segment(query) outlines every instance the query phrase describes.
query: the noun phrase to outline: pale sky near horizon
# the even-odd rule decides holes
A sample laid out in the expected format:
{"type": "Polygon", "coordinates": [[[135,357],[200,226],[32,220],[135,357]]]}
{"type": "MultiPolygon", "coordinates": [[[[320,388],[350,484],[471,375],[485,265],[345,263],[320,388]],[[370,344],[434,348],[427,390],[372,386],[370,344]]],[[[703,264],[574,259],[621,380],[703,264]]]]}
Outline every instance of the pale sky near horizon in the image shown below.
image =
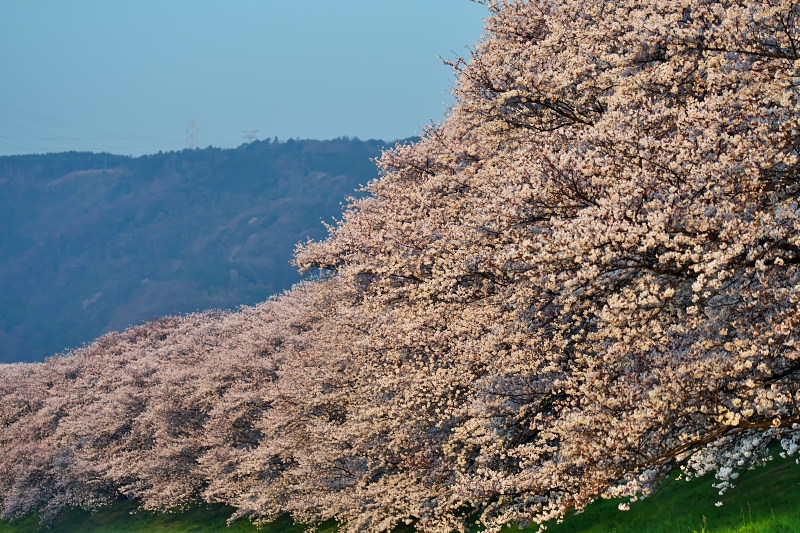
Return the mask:
{"type": "Polygon", "coordinates": [[[481,36],[485,7],[467,0],[306,0],[164,1],[50,0],[2,1],[0,7],[0,155],[76,150],[137,155],[186,148],[188,119],[197,120],[199,146],[235,147],[242,143],[243,130],[258,130],[258,138],[332,138],[342,136],[390,140],[418,135],[420,125],[441,120],[452,99],[447,88],[453,83],[452,71],[439,59],[463,55],[481,36]]]}

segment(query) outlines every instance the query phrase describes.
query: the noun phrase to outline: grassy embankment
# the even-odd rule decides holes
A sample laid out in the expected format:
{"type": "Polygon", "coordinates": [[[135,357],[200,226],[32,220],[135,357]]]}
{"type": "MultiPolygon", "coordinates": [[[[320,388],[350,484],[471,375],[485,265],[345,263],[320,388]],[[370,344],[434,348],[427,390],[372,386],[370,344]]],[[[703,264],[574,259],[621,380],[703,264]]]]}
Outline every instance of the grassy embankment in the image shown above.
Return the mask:
{"type": "MultiPolygon", "coordinates": [[[[42,533],[208,533],[216,532],[235,533],[303,533],[306,527],[301,524],[294,524],[289,517],[284,517],[259,530],[247,520],[239,520],[227,527],[226,522],[233,512],[233,508],[220,505],[195,508],[187,511],[179,511],[163,514],[138,511],[135,503],[120,501],[95,513],[78,509],[74,509],[64,513],[49,527],[40,527],[37,517],[33,516],[12,522],[0,522],[0,533],[32,533],[38,531],[42,533]]],[[[332,524],[327,527],[319,529],[318,533],[334,533],[336,524],[332,524]]]]}
{"type": "MultiPolygon", "coordinates": [[[[672,481],[654,497],[634,503],[628,512],[617,511],[618,501],[600,501],[593,504],[581,515],[567,517],[562,524],[548,524],[548,533],[800,533],[800,468],[793,459],[783,460],[776,455],[767,466],[744,474],[737,486],[721,497],[710,485],[715,481],[709,476],[693,481],[672,481]],[[720,500],[724,503],[720,508],[713,505],[720,500]]],[[[259,530],[243,519],[226,528],[226,520],[232,512],[230,507],[214,506],[167,514],[136,512],[135,503],[119,502],[96,513],[75,510],[65,513],[49,529],[41,528],[42,533],[133,533],[158,532],[169,533],[254,532],[259,530]]],[[[39,529],[36,516],[10,523],[0,522],[0,533],[31,533],[39,529]]],[[[304,527],[284,518],[260,530],[264,533],[303,533],[304,527]]],[[[334,533],[335,527],[331,524],[318,533],[334,533]]],[[[526,531],[532,533],[537,530],[534,525],[526,531]]],[[[509,533],[519,530],[512,527],[509,533]]]]}

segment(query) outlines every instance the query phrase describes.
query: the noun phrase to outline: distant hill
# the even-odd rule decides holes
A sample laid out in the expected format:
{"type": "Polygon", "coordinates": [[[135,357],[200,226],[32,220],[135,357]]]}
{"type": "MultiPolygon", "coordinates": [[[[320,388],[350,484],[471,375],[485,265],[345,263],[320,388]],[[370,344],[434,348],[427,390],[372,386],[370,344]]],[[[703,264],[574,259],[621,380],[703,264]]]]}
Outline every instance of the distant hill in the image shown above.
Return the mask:
{"type": "Polygon", "coordinates": [[[340,215],[343,200],[378,175],[371,158],[378,156],[384,141],[343,138],[329,141],[291,140],[284,142],[259,141],[233,149],[188,150],[137,157],[72,152],[53,154],[0,157],[0,362],[35,361],[89,341],[106,332],[123,329],[148,317],[257,303],[301,280],[289,261],[296,242],[327,235],[321,221],[340,215]]]}

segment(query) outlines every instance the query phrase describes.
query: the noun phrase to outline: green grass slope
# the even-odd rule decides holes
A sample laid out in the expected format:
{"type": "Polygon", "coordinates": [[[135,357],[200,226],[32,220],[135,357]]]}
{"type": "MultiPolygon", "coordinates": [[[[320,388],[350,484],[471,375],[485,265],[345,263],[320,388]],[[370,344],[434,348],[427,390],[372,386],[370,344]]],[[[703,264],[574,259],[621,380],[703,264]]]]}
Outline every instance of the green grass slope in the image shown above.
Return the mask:
{"type": "MultiPolygon", "coordinates": [[[[137,505],[133,502],[120,501],[95,513],[78,509],[73,509],[63,514],[49,527],[40,525],[37,517],[33,516],[13,522],[0,522],[0,533],[30,533],[38,531],[45,533],[148,533],[152,532],[171,533],[212,533],[216,532],[237,533],[304,533],[305,525],[295,523],[287,516],[280,519],[259,530],[246,519],[241,519],[228,526],[226,522],[234,511],[231,507],[220,505],[197,507],[182,511],[169,512],[164,514],[137,510],[137,505]]],[[[335,523],[319,529],[318,533],[332,533],[335,529],[335,523]]]]}
{"type": "MultiPolygon", "coordinates": [[[[782,459],[776,455],[766,466],[744,474],[735,488],[721,496],[710,486],[715,481],[710,475],[690,482],[672,479],[657,495],[630,505],[632,510],[626,512],[618,511],[617,506],[622,500],[595,502],[583,514],[566,517],[562,524],[546,524],[549,533],[800,533],[800,468],[793,459],[782,459]],[[714,506],[717,501],[723,501],[722,507],[714,506]]],[[[234,509],[220,505],[193,508],[187,511],[162,514],[138,511],[134,502],[118,502],[95,513],[75,509],[64,514],[49,528],[40,528],[37,518],[32,516],[13,522],[0,522],[0,533],[31,533],[37,531],[52,533],[141,533],[149,532],[182,533],[204,533],[219,532],[239,533],[261,531],[265,533],[302,533],[305,528],[285,517],[259,530],[246,520],[240,520],[227,527],[226,521],[234,509]]],[[[333,533],[336,527],[331,524],[321,529],[319,533],[333,533]]],[[[531,533],[538,529],[535,525],[524,530],[531,533]]],[[[519,531],[515,526],[507,532],[519,531]]]]}
{"type": "Polygon", "coordinates": [[[630,511],[623,512],[616,509],[619,503],[628,500],[600,500],[589,506],[583,514],[566,517],[563,523],[548,525],[548,533],[777,533],[800,532],[800,468],[793,458],[782,459],[776,453],[766,466],[744,473],[734,488],[728,490],[722,497],[711,485],[716,482],[711,475],[690,481],[676,480],[677,474],[656,494],[650,498],[630,504],[630,511]],[[724,504],[718,507],[714,504],[720,501],[724,504]]]}

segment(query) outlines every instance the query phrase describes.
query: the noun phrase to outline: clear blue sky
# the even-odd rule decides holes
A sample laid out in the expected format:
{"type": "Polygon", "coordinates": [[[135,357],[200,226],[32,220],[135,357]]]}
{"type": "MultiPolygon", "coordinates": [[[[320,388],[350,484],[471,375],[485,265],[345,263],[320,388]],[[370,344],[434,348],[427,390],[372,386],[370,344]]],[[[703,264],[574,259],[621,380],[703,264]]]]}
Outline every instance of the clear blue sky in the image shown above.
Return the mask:
{"type": "Polygon", "coordinates": [[[194,0],[69,0],[0,1],[0,155],[67,150],[89,150],[133,155],[185,148],[188,119],[197,119],[199,145],[230,147],[241,144],[244,130],[258,130],[258,138],[331,138],[345,135],[388,140],[417,135],[420,125],[443,119],[445,106],[453,102],[448,90],[454,78],[436,55],[451,59],[480,38],[485,7],[466,0],[248,0],[222,1],[194,0]]]}

